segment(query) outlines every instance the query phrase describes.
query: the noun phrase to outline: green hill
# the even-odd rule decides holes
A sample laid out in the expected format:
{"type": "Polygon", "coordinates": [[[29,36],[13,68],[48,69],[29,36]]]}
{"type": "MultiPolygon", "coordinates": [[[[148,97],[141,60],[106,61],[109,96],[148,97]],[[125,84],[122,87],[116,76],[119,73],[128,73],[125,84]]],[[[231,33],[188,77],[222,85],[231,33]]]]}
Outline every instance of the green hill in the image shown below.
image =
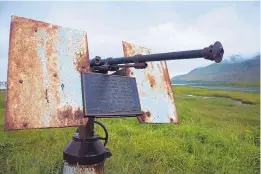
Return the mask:
{"type": "Polygon", "coordinates": [[[176,76],[171,79],[172,84],[173,83],[250,83],[254,84],[255,83],[259,83],[260,79],[260,55],[259,55],[249,59],[244,59],[240,56],[233,56],[229,59],[231,60],[226,60],[218,64],[215,63],[205,67],[195,69],[188,73],[188,74],[176,76]]]}

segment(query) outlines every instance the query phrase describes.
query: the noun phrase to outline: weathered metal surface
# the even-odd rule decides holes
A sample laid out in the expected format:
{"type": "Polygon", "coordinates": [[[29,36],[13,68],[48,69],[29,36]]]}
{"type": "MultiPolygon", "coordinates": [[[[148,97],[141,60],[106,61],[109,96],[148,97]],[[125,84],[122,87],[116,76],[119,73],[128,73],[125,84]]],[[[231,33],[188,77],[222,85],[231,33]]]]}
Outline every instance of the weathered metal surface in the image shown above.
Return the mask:
{"type": "Polygon", "coordinates": [[[223,57],[224,51],[222,44],[218,41],[217,40],[214,44],[209,46],[202,49],[194,50],[183,51],[173,52],[161,53],[146,55],[136,55],[124,57],[111,58],[101,59],[100,57],[96,57],[90,61],[90,66],[98,71],[101,65],[102,66],[106,64],[103,68],[106,68],[110,71],[115,71],[107,68],[109,68],[107,65],[113,65],[119,67],[120,65],[118,64],[121,64],[134,63],[134,67],[139,68],[144,68],[146,67],[146,63],[144,62],[161,61],[171,60],[188,59],[203,58],[209,60],[217,62],[215,63],[219,63],[221,62],[223,57]]]}
{"type": "Polygon", "coordinates": [[[7,130],[37,128],[63,127],[76,126],[86,124],[87,120],[83,118],[82,96],[81,85],[81,72],[89,72],[88,58],[88,51],[87,36],[85,32],[33,20],[15,16],[12,16],[10,30],[9,54],[8,61],[7,90],[6,100],[5,121],[4,128],[7,130]]]}
{"type": "Polygon", "coordinates": [[[134,116],[141,115],[141,110],[138,92],[137,90],[137,86],[135,78],[131,77],[126,77],[116,75],[112,75],[92,73],[83,73],[83,88],[84,104],[84,108],[85,116],[91,116],[104,117],[111,116],[109,117],[120,116],[134,116]]]}
{"type": "Polygon", "coordinates": [[[63,173],[64,174],[104,174],[104,163],[102,163],[94,165],[71,165],[66,162],[64,162],[63,173]]]}
{"type": "MultiPolygon", "coordinates": [[[[148,62],[148,65],[146,69],[142,70],[131,68],[126,68],[125,73],[128,76],[132,77],[136,77],[137,86],[139,94],[140,101],[142,112],[142,116],[138,116],[138,120],[143,123],[178,123],[178,116],[175,104],[171,86],[170,78],[168,72],[167,66],[165,61],[160,61],[158,62],[148,62]]],[[[151,53],[151,50],[146,48],[142,47],[123,41],[122,44],[123,44],[124,56],[133,56],[139,54],[145,55],[151,53]]]]}

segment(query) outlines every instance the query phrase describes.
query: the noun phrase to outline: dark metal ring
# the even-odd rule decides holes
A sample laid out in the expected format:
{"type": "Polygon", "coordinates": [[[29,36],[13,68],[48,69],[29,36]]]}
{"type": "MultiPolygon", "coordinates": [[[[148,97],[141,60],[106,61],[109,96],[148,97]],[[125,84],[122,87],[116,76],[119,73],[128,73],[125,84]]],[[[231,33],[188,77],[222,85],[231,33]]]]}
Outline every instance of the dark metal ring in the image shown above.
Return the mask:
{"type": "Polygon", "coordinates": [[[95,120],[94,119],[94,123],[95,123],[101,126],[103,129],[105,133],[105,137],[103,138],[104,137],[99,137],[99,139],[104,140],[105,140],[104,145],[105,147],[107,145],[108,141],[108,132],[105,126],[101,123],[95,120]]]}

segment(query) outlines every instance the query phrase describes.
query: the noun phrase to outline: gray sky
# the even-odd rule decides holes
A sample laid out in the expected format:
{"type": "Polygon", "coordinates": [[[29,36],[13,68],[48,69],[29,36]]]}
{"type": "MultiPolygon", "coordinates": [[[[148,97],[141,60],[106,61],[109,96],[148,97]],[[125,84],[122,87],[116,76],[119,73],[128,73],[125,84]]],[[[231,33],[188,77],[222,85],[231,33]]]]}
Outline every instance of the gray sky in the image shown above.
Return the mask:
{"type": "MultiPolygon", "coordinates": [[[[60,2],[56,3],[52,2],[0,2],[0,81],[6,80],[7,65],[8,59],[9,31],[11,15],[20,16],[80,30],[86,31],[88,36],[89,48],[91,58],[95,56],[108,57],[117,57],[123,55],[121,40],[126,41],[152,49],[153,53],[177,51],[193,49],[200,49],[208,46],[218,40],[223,44],[225,51],[225,59],[234,54],[238,54],[248,58],[259,53],[260,45],[260,2],[192,2],[179,2],[174,2],[72,2],[60,2]]],[[[195,68],[211,64],[212,62],[202,59],[197,59],[193,60],[167,61],[170,77],[188,72],[195,68]]]]}

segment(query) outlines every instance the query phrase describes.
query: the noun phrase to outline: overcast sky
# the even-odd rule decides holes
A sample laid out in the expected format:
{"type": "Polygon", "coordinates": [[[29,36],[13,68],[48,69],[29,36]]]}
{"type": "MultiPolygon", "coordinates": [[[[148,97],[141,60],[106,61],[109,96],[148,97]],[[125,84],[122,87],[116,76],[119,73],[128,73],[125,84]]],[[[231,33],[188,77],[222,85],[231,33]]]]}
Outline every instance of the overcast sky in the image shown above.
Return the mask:
{"type": "MultiPolygon", "coordinates": [[[[6,80],[7,65],[8,59],[9,31],[11,15],[15,15],[42,21],[63,26],[86,31],[88,36],[90,56],[113,57],[123,56],[121,41],[126,41],[152,49],[153,53],[177,51],[193,49],[200,49],[208,46],[218,40],[222,42],[225,52],[225,59],[234,54],[238,54],[248,58],[259,53],[260,45],[260,2],[254,2],[152,2],[60,2],[56,3],[52,2],[0,2],[0,81],[6,80]]],[[[213,63],[203,59],[196,59],[192,60],[167,61],[170,77],[188,72],[195,68],[205,66],[213,63]]]]}

